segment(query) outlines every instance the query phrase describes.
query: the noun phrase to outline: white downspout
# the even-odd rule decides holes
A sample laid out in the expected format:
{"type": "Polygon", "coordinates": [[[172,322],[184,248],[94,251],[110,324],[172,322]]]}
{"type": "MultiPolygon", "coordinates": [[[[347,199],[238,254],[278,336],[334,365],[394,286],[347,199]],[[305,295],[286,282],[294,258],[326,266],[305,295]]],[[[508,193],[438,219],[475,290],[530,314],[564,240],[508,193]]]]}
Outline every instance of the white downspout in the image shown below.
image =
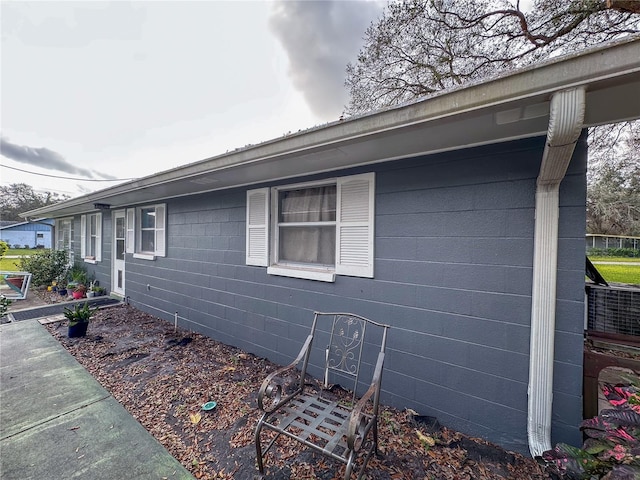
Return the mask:
{"type": "Polygon", "coordinates": [[[585,107],[585,87],[555,92],[551,100],[549,125],[546,144],[537,181],[535,217],[530,353],[528,396],[528,438],[530,451],[533,457],[539,456],[546,450],[551,449],[551,432],[555,322],[558,232],[559,200],[559,186],[564,177],[583,126],[585,107]]]}

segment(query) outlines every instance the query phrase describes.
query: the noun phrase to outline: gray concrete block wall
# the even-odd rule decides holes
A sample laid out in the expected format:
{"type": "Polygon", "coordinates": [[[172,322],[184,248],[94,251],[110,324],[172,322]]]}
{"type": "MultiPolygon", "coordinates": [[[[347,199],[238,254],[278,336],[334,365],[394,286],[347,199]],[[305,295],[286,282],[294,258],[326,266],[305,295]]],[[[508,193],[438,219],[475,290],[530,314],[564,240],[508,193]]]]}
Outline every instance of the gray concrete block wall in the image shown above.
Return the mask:
{"type": "MultiPolygon", "coordinates": [[[[375,279],[338,276],[334,284],[267,275],[265,267],[244,266],[246,189],[239,189],[168,200],[167,257],[149,261],[127,257],[126,292],[133,304],[172,322],[177,311],[182,325],[284,365],[295,357],[311,323],[313,311],[351,311],[392,325],[385,369],[383,402],[402,408],[410,407],[423,414],[438,416],[443,424],[527,453],[527,388],[535,193],[535,183],[545,139],[539,138],[394,162],[348,172],[376,171],[375,279]]],[[[582,412],[581,381],[584,268],[584,145],[580,146],[561,189],[559,281],[553,440],[580,444],[575,412],[582,412]]]]}

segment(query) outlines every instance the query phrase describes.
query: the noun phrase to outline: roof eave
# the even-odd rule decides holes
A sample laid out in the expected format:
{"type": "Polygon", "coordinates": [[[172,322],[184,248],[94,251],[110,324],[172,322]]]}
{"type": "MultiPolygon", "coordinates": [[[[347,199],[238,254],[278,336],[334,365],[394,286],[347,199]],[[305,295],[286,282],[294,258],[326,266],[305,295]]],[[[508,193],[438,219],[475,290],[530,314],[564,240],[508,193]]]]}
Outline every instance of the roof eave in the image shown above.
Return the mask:
{"type": "MultiPolygon", "coordinates": [[[[556,59],[479,83],[449,91],[445,91],[416,102],[329,124],[209,158],[38,209],[21,214],[25,218],[48,216],[58,217],[93,209],[93,204],[127,195],[129,201],[135,192],[157,190],[157,197],[169,196],[169,185],[225,171],[276,162],[292,166],[303,157],[318,152],[339,149],[343,146],[375,140],[392,133],[406,132],[410,135],[424,135],[428,128],[448,122],[454,126],[455,122],[485,111],[536,104],[549,111],[545,104],[554,91],[585,85],[588,91],[595,91],[594,101],[598,101],[597,92],[599,88],[624,88],[625,84],[636,86],[640,81],[640,36],[633,37],[595,49],[556,59]]],[[[614,112],[612,102],[601,101],[598,109],[587,110],[586,126],[640,117],[638,105],[627,101],[614,112]]],[[[347,168],[368,162],[373,163],[413,155],[445,150],[447,146],[426,144],[420,152],[415,149],[403,152],[400,147],[384,157],[365,159],[346,159],[342,165],[335,164],[333,168],[347,168]]],[[[487,137],[485,143],[545,134],[546,118],[537,123],[533,122],[514,133],[505,130],[502,137],[487,137]]],[[[243,185],[239,182],[212,188],[193,189],[195,193],[243,185]]],[[[482,144],[482,137],[466,143],[459,143],[458,148],[482,144]]],[[[266,175],[262,178],[249,178],[246,184],[274,180],[266,175]]],[[[300,175],[300,169],[291,168],[291,176],[300,175]]],[[[308,174],[317,173],[322,169],[309,169],[308,174]]],[[[284,169],[279,176],[285,178],[284,169]]]]}

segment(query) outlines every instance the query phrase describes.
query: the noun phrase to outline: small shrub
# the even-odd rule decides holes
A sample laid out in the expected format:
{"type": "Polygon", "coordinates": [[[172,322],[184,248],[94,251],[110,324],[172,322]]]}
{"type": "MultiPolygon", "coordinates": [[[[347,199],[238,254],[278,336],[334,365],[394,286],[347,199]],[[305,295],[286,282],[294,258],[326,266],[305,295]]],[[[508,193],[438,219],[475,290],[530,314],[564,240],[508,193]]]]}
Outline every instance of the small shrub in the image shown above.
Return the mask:
{"type": "Polygon", "coordinates": [[[601,248],[587,248],[587,256],[613,257],[640,258],[640,250],[635,249],[631,248],[609,248],[605,249],[601,248]]]}
{"type": "Polygon", "coordinates": [[[4,257],[4,256],[9,248],[9,245],[4,241],[0,240],[0,258],[4,257]]]}
{"type": "Polygon", "coordinates": [[[14,244],[13,247],[15,249],[20,249],[22,246],[19,244],[14,244]]]}
{"type": "Polygon", "coordinates": [[[20,257],[19,266],[22,271],[30,272],[32,275],[32,285],[39,286],[47,285],[56,280],[65,277],[68,267],[68,255],[66,251],[60,250],[49,250],[35,253],[29,257],[20,257]]]}
{"type": "Polygon", "coordinates": [[[6,315],[8,311],[8,307],[12,302],[3,295],[0,295],[0,318],[5,316],[6,315]]]}

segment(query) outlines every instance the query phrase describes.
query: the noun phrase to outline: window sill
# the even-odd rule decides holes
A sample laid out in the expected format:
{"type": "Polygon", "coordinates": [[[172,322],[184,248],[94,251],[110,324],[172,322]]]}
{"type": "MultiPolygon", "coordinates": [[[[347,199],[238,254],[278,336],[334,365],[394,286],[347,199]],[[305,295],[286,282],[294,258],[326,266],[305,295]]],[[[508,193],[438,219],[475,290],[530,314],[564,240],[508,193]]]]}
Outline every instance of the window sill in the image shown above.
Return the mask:
{"type": "Polygon", "coordinates": [[[94,258],[87,258],[89,257],[85,258],[82,260],[86,263],[92,264],[96,264],[99,262],[94,258]]]}
{"type": "Polygon", "coordinates": [[[267,268],[267,274],[295,278],[306,279],[326,282],[335,283],[335,272],[331,271],[307,269],[291,267],[272,266],[267,268]]]}
{"type": "Polygon", "coordinates": [[[156,257],[154,254],[134,253],[133,256],[133,258],[146,260],[150,260],[152,261],[156,259],[156,257]]]}

